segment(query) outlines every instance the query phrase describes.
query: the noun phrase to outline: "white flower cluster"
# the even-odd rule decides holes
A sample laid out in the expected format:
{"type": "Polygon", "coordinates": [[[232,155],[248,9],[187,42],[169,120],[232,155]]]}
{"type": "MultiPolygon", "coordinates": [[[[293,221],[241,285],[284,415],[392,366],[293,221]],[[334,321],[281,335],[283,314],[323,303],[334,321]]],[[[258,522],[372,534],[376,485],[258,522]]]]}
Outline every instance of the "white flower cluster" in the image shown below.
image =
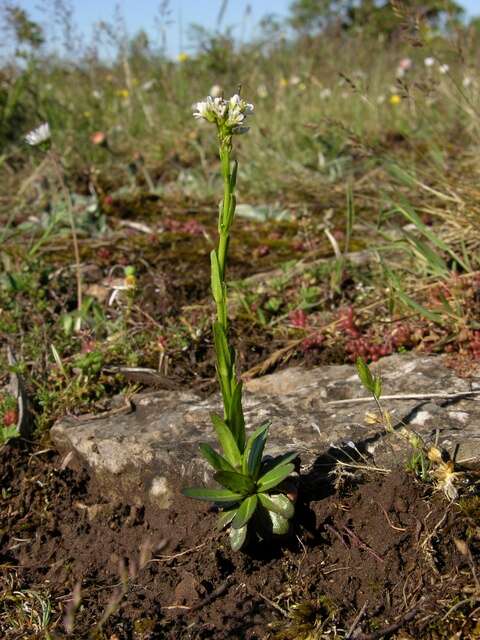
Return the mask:
{"type": "Polygon", "coordinates": [[[193,107],[193,116],[198,119],[204,119],[209,122],[217,124],[217,126],[226,128],[230,133],[241,134],[248,131],[248,127],[243,126],[247,116],[253,113],[255,107],[244,100],[238,94],[234,94],[231,98],[227,100],[222,97],[215,97],[209,96],[203,101],[197,102],[193,107]]]}
{"type": "Polygon", "coordinates": [[[44,123],[37,128],[29,132],[25,137],[25,142],[31,146],[37,146],[49,140],[51,136],[49,124],[48,123],[44,123]]]}

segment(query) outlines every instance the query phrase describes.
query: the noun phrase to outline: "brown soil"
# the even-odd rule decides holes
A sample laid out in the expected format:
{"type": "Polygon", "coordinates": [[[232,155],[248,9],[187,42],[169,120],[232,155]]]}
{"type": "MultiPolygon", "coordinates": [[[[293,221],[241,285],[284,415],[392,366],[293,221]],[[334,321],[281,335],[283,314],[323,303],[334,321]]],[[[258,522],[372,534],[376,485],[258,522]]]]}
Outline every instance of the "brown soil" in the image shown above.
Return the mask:
{"type": "Polygon", "coordinates": [[[293,536],[279,544],[265,543],[244,553],[232,553],[223,534],[212,534],[215,515],[212,508],[179,496],[173,508],[155,513],[104,499],[86,473],[60,468],[55,452],[10,446],[0,451],[2,499],[0,522],[0,629],[6,639],[44,638],[35,634],[33,625],[14,629],[15,607],[39,604],[32,593],[48,595],[52,608],[50,638],[161,639],[281,639],[352,638],[479,638],[478,576],[474,567],[480,555],[479,498],[472,495],[459,506],[449,505],[443,497],[401,470],[387,475],[370,474],[341,489],[334,489],[326,479],[312,475],[301,478],[297,519],[293,536]]]}

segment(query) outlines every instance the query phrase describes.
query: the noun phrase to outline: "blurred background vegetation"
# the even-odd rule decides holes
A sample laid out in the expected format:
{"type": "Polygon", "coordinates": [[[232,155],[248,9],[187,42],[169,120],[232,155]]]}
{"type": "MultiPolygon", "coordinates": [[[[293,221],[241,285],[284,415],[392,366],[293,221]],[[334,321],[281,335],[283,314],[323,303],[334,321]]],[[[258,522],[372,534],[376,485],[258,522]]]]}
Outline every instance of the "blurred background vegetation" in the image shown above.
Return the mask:
{"type": "MultiPolygon", "coordinates": [[[[191,104],[211,93],[230,95],[238,90],[256,107],[251,132],[237,141],[240,164],[238,219],[232,257],[234,331],[243,371],[255,376],[291,361],[311,364],[353,361],[359,354],[369,361],[406,348],[445,354],[466,371],[480,357],[479,198],[478,152],[480,101],[480,21],[466,18],[459,4],[449,0],[414,0],[406,1],[294,0],[287,17],[264,16],[254,39],[234,38],[232,28],[223,23],[226,1],[219,3],[218,23],[212,31],[196,24],[188,28],[188,47],[173,58],[163,37],[154,42],[145,30],[128,36],[128,26],[118,11],[111,23],[97,23],[92,43],[83,43],[70,2],[55,0],[44,28],[14,1],[3,2],[2,27],[7,48],[0,71],[0,338],[14,349],[28,379],[41,426],[47,426],[63,412],[105,408],[105,399],[123,387],[139,389],[146,379],[122,378],[117,367],[142,366],[208,391],[214,388],[208,286],[208,256],[216,231],[216,210],[220,189],[215,135],[191,117],[191,104]],[[44,121],[50,124],[56,160],[26,147],[24,135],[44,121]],[[73,263],[72,224],[79,243],[79,259],[73,263]]],[[[168,1],[160,6],[160,25],[171,19],[168,1]]]]}

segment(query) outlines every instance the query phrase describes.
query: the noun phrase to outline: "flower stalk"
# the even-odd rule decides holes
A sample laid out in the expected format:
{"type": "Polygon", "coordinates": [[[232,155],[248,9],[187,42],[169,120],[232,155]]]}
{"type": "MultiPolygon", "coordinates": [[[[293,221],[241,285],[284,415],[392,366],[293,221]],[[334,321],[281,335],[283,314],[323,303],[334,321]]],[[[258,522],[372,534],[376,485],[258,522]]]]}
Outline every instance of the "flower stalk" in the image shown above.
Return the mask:
{"type": "Polygon", "coordinates": [[[298,456],[295,452],[274,458],[264,458],[263,454],[270,426],[268,421],[260,425],[247,439],[242,404],[242,382],[237,378],[234,349],[229,343],[228,309],[226,271],[231,229],[235,213],[236,199],[235,193],[238,163],[231,158],[233,136],[248,131],[244,124],[248,114],[253,113],[253,106],[244,101],[238,94],[229,99],[211,96],[194,106],[194,117],[217,125],[221,173],[223,180],[223,197],[219,206],[217,247],[211,251],[211,287],[216,309],[216,317],[213,323],[213,332],[217,374],[222,394],[224,413],[223,417],[213,414],[211,418],[222,451],[221,455],[206,443],[200,445],[201,453],[215,471],[214,478],[221,488],[194,487],[184,489],[182,493],[191,498],[215,502],[221,510],[218,521],[219,528],[230,527],[229,536],[232,549],[239,550],[247,540],[247,533],[254,531],[258,539],[273,535],[284,535],[289,532],[290,520],[294,514],[294,503],[287,495],[288,491],[282,484],[294,470],[293,460],[298,456]]]}

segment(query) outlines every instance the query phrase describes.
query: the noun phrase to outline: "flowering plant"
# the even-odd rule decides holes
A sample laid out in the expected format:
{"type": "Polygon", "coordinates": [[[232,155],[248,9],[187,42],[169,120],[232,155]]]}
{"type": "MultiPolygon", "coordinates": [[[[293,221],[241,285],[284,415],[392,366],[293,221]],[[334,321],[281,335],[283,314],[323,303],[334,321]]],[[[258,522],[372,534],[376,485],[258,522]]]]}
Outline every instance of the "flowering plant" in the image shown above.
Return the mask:
{"type": "Polygon", "coordinates": [[[228,335],[226,266],[231,227],[233,222],[236,205],[235,193],[238,163],[231,160],[232,136],[247,133],[246,119],[254,112],[254,107],[236,94],[229,99],[210,96],[194,105],[194,117],[216,125],[218,134],[220,162],[224,188],[223,199],[220,204],[218,226],[219,239],[217,248],[211,251],[211,288],[216,307],[216,318],[213,324],[213,331],[217,372],[223,401],[224,417],[213,414],[211,418],[223,454],[218,453],[208,444],[200,445],[201,453],[215,471],[214,479],[222,488],[185,488],[183,494],[192,498],[214,502],[222,508],[218,522],[220,528],[230,525],[230,542],[233,550],[238,550],[244,545],[249,531],[260,537],[265,537],[271,534],[286,534],[289,529],[289,521],[294,513],[294,505],[281,484],[294,470],[293,460],[298,456],[295,452],[274,458],[264,458],[263,454],[267,439],[270,423],[262,423],[247,440],[242,403],[242,382],[237,378],[234,349],[229,344],[228,335]]]}

